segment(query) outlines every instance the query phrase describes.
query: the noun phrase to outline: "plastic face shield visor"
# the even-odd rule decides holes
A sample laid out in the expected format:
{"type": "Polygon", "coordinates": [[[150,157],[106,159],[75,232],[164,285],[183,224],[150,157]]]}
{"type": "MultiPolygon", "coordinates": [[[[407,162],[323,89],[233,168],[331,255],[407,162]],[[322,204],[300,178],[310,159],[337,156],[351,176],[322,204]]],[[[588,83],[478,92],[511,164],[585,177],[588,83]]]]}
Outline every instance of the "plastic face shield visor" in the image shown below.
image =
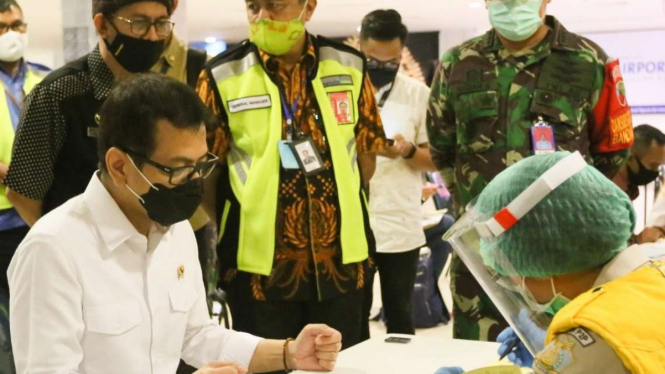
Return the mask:
{"type": "Polygon", "coordinates": [[[553,319],[551,315],[534,311],[530,306],[529,300],[535,300],[523,283],[524,279],[496,245],[497,238],[513,226],[548,195],[558,187],[579,172],[587,168],[587,164],[579,153],[575,152],[557,163],[533,183],[508,205],[493,216],[479,214],[473,201],[467,208],[467,212],[448,232],[443,239],[451,243],[455,251],[529,350],[534,356],[544,348],[542,338],[537,339],[533,332],[535,328],[546,330],[553,319]]]}

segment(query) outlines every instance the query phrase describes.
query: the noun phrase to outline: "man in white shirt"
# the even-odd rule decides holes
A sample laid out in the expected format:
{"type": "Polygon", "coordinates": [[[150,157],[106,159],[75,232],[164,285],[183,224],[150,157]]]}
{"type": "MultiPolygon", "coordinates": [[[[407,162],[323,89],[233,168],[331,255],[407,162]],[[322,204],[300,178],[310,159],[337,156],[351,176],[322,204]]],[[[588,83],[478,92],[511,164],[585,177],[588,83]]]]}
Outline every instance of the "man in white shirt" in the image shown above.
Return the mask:
{"type": "Polygon", "coordinates": [[[379,153],[375,175],[370,184],[370,218],[377,242],[377,253],[375,257],[380,277],[382,298],[388,333],[415,334],[412,307],[412,297],[420,248],[426,244],[421,217],[421,191],[422,185],[421,172],[426,171],[436,171],[430,157],[425,124],[429,90],[425,84],[398,73],[402,53],[408,32],[406,26],[402,24],[401,17],[395,10],[377,10],[365,16],[361,29],[361,49],[367,57],[368,72],[374,88],[386,134],[395,143],[385,151],[379,153]]]}
{"type": "Polygon", "coordinates": [[[209,318],[194,234],[187,220],[200,204],[203,193],[202,179],[209,176],[218,159],[207,152],[205,123],[207,112],[197,95],[184,84],[157,74],[129,77],[114,89],[97,116],[100,127],[98,147],[101,171],[95,174],[85,192],[39,220],[16,252],[8,272],[11,293],[10,316],[13,349],[18,373],[174,373],[181,357],[188,364],[201,369],[198,374],[261,372],[289,369],[332,370],[341,346],[341,334],[325,325],[310,325],[293,341],[263,340],[257,337],[224,329],[209,318]]]}

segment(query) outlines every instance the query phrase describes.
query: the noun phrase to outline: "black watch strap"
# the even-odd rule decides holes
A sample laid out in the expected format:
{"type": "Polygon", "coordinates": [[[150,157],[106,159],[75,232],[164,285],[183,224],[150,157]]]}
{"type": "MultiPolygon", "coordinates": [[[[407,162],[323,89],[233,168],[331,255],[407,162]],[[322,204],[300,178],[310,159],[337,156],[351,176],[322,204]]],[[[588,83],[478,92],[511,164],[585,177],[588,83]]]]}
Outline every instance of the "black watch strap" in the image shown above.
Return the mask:
{"type": "Polygon", "coordinates": [[[415,152],[416,154],[418,148],[415,144],[411,143],[412,147],[411,151],[405,156],[402,158],[407,159],[411,159],[415,156],[415,152]]]}

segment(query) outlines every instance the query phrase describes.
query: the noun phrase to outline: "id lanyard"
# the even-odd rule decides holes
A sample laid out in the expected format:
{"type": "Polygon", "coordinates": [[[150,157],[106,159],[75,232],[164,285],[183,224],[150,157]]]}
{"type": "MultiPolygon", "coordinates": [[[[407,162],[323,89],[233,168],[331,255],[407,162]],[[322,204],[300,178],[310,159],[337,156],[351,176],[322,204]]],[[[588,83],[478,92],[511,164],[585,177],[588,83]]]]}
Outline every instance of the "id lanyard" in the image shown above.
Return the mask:
{"type": "Polygon", "coordinates": [[[280,90],[280,94],[281,98],[283,112],[286,119],[286,136],[288,141],[292,141],[293,139],[294,118],[302,95],[302,90],[298,95],[294,103],[290,107],[287,103],[287,100],[283,90],[280,90]]]}

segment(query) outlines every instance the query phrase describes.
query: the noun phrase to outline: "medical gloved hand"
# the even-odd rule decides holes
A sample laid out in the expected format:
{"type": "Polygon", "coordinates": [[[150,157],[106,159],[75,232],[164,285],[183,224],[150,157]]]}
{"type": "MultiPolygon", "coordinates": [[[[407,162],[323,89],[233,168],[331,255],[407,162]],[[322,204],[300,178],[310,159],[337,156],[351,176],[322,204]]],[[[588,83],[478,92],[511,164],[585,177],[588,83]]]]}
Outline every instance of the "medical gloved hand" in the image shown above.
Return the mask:
{"type": "Polygon", "coordinates": [[[462,368],[458,367],[443,367],[439,369],[433,374],[463,374],[464,372],[464,370],[462,368]]]}
{"type": "MultiPolygon", "coordinates": [[[[520,341],[517,346],[507,357],[512,363],[521,367],[532,367],[533,365],[534,359],[524,344],[520,341]]],[[[519,340],[519,338],[511,327],[508,327],[500,333],[496,341],[502,344],[497,351],[499,356],[503,356],[516,340],[519,340]]]]}
{"type": "MultiPolygon", "coordinates": [[[[539,352],[543,350],[546,337],[546,331],[538,326],[530,317],[529,311],[522,309],[519,314],[516,322],[520,330],[531,343],[534,349],[539,352]]],[[[533,367],[533,357],[524,344],[520,341],[515,350],[508,355],[508,359],[513,363],[522,367],[533,367]]],[[[499,355],[503,355],[515,340],[519,340],[519,338],[513,329],[509,327],[498,336],[497,341],[503,343],[498,350],[499,355]]]]}

